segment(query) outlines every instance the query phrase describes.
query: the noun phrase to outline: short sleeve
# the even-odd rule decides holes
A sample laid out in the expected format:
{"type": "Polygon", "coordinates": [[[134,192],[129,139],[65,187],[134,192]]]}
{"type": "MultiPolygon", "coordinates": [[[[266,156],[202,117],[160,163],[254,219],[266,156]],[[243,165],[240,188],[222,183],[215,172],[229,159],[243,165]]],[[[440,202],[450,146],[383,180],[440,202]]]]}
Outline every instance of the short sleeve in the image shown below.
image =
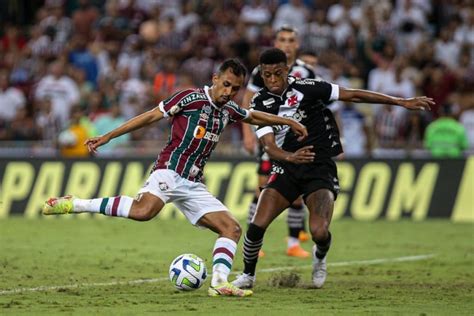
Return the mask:
{"type": "Polygon", "coordinates": [[[191,93],[195,92],[195,91],[191,89],[187,89],[187,90],[180,91],[176,93],[170,97],[160,102],[158,106],[161,112],[162,111],[164,115],[164,117],[166,117],[173,116],[182,110],[184,106],[182,100],[191,93]]]}
{"type": "Polygon", "coordinates": [[[304,94],[314,99],[318,99],[327,104],[331,102],[339,99],[339,86],[335,84],[323,81],[320,81],[312,79],[307,79],[297,82],[302,85],[304,90],[304,94]]]}

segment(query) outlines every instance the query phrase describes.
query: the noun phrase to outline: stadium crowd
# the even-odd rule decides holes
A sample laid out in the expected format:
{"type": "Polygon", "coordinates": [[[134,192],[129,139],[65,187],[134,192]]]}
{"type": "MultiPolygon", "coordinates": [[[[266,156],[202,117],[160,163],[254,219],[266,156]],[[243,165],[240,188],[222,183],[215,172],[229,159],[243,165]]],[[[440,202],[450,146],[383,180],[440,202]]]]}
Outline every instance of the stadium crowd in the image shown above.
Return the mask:
{"type": "MultiPolygon", "coordinates": [[[[364,88],[401,97],[424,95],[434,98],[437,105],[429,112],[418,113],[382,106],[376,110],[362,105],[336,103],[329,105],[339,118],[347,156],[413,155],[431,143],[424,140],[427,129],[442,117],[468,138],[468,143],[459,145],[474,153],[474,6],[471,1],[389,0],[331,1],[228,0],[221,1],[199,0],[166,1],[162,0],[46,0],[34,10],[34,19],[26,23],[15,16],[15,9],[2,10],[0,40],[0,141],[0,147],[11,146],[32,140],[40,150],[59,148],[62,156],[88,156],[87,149],[81,144],[88,137],[106,132],[132,117],[157,105],[160,100],[180,89],[204,86],[221,61],[229,57],[239,57],[249,70],[257,65],[260,50],[272,46],[274,30],[283,25],[291,25],[299,30],[301,57],[313,66],[320,77],[345,87],[364,88]]],[[[166,141],[166,121],[144,130],[115,140],[102,152],[117,154],[117,150],[127,153],[133,140],[133,153],[144,151],[158,140],[166,141]]],[[[241,131],[238,125],[227,134],[229,148],[241,148],[241,131]]]]}

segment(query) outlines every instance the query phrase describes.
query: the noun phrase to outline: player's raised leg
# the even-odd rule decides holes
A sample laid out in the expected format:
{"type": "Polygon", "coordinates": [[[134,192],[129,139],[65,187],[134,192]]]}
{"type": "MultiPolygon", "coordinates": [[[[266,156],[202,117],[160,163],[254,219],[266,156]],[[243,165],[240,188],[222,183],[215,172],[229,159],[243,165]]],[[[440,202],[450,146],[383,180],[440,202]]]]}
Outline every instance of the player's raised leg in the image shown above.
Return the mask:
{"type": "Polygon", "coordinates": [[[331,234],[329,231],[329,227],[332,217],[335,197],[333,192],[327,189],[320,189],[306,196],[306,204],[310,212],[309,219],[312,238],[315,243],[313,247],[313,267],[312,276],[313,284],[318,288],[322,287],[326,279],[327,274],[326,261],[326,256],[331,244],[331,234]]]}
{"type": "Polygon", "coordinates": [[[256,213],[252,222],[248,227],[244,240],[243,254],[244,260],[244,270],[242,274],[237,277],[237,279],[232,282],[235,286],[242,288],[252,288],[255,282],[256,268],[258,260],[258,254],[263,244],[263,239],[266,229],[274,219],[290,205],[287,199],[281,195],[278,191],[272,188],[266,188],[261,193],[257,207],[256,213]]]}
{"type": "Polygon", "coordinates": [[[69,214],[78,213],[99,213],[107,216],[122,217],[133,219],[139,221],[144,221],[149,220],[156,216],[163,207],[165,203],[160,198],[150,193],[146,192],[139,195],[137,199],[126,196],[122,196],[88,199],[81,199],[70,196],[51,198],[43,204],[43,215],[50,215],[69,214]]]}
{"type": "Polygon", "coordinates": [[[219,236],[215,243],[213,250],[213,264],[211,285],[208,291],[209,296],[237,296],[242,297],[251,295],[253,291],[240,289],[228,282],[228,277],[232,269],[233,261],[236,251],[238,242],[241,236],[241,227],[235,218],[227,211],[221,211],[208,213],[199,219],[198,225],[208,228],[217,233],[219,236]]]}

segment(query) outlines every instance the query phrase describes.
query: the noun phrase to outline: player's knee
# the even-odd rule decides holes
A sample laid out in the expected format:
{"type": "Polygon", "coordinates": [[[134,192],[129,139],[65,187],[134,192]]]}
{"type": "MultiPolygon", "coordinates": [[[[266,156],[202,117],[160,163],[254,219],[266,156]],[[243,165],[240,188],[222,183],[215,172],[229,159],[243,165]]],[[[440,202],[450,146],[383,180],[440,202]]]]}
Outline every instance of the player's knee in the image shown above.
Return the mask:
{"type": "Polygon", "coordinates": [[[130,213],[129,217],[134,219],[138,221],[147,221],[153,219],[156,214],[156,212],[150,206],[144,205],[134,205],[131,210],[130,213]]]}
{"type": "Polygon", "coordinates": [[[315,225],[310,225],[310,231],[312,236],[312,240],[317,243],[323,241],[327,240],[327,239],[329,235],[329,222],[325,222],[315,225]]]}
{"type": "Polygon", "coordinates": [[[242,231],[241,227],[239,223],[235,221],[231,221],[222,227],[221,231],[221,235],[236,241],[240,240],[241,235],[242,231]]]}

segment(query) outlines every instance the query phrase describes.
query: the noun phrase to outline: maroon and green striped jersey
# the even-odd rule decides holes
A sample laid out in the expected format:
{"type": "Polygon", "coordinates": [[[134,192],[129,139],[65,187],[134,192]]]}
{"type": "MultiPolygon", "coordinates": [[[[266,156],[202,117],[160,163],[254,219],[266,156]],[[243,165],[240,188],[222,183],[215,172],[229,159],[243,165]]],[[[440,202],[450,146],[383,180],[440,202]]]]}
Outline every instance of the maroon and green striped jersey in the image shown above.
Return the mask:
{"type": "Polygon", "coordinates": [[[216,146],[225,127],[230,124],[244,119],[248,117],[249,113],[246,109],[240,108],[235,102],[231,101],[220,107],[216,106],[212,101],[208,92],[210,88],[206,86],[202,89],[189,89],[178,92],[169,98],[159,103],[159,109],[164,113],[164,117],[171,117],[171,132],[167,144],[158,157],[154,165],[153,170],[160,169],[169,169],[174,171],[184,178],[193,181],[201,181],[203,173],[203,169],[212,152],[216,146]]]}

